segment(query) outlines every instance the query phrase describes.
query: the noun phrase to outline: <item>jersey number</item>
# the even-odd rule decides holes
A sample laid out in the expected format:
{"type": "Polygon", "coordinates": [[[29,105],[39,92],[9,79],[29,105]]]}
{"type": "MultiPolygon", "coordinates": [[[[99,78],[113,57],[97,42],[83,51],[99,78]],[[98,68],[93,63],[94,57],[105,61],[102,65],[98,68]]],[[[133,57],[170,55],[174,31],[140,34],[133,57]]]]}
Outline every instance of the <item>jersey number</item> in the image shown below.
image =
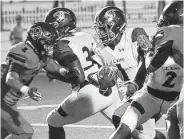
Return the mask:
{"type": "Polygon", "coordinates": [[[91,55],[89,50],[85,45],[82,49],[83,53],[86,52],[87,52],[87,54],[86,61],[90,61],[91,63],[92,64],[86,67],[84,67],[84,70],[87,70],[92,67],[93,67],[96,63],[99,68],[100,66],[97,62],[90,58],[92,57],[90,57],[91,55]]]}
{"type": "Polygon", "coordinates": [[[162,86],[172,88],[174,87],[175,83],[173,84],[170,83],[174,80],[175,77],[176,79],[177,75],[175,72],[169,71],[171,72],[167,72],[166,76],[168,76],[168,79],[164,82],[162,86]]]}

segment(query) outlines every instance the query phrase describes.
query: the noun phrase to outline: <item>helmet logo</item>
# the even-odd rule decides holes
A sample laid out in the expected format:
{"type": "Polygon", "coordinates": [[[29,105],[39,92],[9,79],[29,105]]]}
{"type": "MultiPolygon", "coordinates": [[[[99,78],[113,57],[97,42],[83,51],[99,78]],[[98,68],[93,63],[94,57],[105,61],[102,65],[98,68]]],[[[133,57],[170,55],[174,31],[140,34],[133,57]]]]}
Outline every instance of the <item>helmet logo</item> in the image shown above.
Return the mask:
{"type": "Polygon", "coordinates": [[[65,15],[63,11],[57,11],[57,12],[53,14],[53,16],[56,20],[57,22],[61,22],[63,19],[64,21],[65,15]]]}
{"type": "Polygon", "coordinates": [[[110,19],[108,18],[113,19],[116,15],[114,11],[115,10],[110,10],[106,12],[104,16],[106,19],[110,19]]]}
{"type": "Polygon", "coordinates": [[[36,40],[40,38],[42,34],[42,30],[40,26],[35,26],[37,27],[33,27],[30,32],[30,34],[34,41],[35,40],[36,40]]]}

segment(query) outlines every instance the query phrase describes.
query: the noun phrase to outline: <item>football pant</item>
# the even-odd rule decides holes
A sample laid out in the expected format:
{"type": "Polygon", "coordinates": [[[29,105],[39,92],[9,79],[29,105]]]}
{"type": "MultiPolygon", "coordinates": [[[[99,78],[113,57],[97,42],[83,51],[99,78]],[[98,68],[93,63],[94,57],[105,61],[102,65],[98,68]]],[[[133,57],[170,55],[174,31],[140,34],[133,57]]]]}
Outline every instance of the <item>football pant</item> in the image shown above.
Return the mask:
{"type": "Polygon", "coordinates": [[[148,93],[147,86],[146,86],[141,89],[142,90],[137,91],[133,97],[131,98],[133,99],[130,106],[128,106],[128,107],[121,119],[121,122],[129,126],[130,130],[132,131],[137,127],[138,127],[144,123],[148,120],[156,115],[156,114],[161,113],[163,114],[167,112],[167,111],[170,106],[175,100],[171,101],[165,101],[162,99],[160,99],[148,93]]]}
{"type": "Polygon", "coordinates": [[[22,116],[18,110],[17,111],[16,105],[15,105],[11,107],[10,107],[5,104],[1,104],[1,125],[2,127],[10,132],[11,135],[12,133],[12,137],[23,139],[27,139],[28,137],[28,139],[32,138],[33,134],[33,132],[34,132],[32,127],[22,116]]]}
{"type": "Polygon", "coordinates": [[[106,116],[108,119],[112,119],[112,116],[115,110],[115,109],[119,107],[121,103],[117,89],[115,85],[112,89],[112,93],[108,96],[103,96],[103,95],[99,93],[99,89],[93,85],[91,84],[87,84],[89,85],[86,85],[78,91],[73,91],[69,96],[64,99],[58,107],[50,112],[47,116],[47,120],[48,124],[54,127],[61,127],[67,124],[70,124],[75,123],[93,115],[97,113],[98,112],[102,112],[102,114],[106,116]]]}

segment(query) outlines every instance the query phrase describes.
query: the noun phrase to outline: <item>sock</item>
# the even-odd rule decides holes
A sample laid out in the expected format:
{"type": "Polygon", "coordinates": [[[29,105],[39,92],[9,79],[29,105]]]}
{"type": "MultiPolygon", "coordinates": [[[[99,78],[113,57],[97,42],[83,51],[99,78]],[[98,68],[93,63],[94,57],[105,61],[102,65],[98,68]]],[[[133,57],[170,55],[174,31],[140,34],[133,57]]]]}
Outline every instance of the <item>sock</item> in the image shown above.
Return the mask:
{"type": "Polygon", "coordinates": [[[49,139],[65,139],[65,132],[63,127],[53,127],[49,125],[49,139]]]}

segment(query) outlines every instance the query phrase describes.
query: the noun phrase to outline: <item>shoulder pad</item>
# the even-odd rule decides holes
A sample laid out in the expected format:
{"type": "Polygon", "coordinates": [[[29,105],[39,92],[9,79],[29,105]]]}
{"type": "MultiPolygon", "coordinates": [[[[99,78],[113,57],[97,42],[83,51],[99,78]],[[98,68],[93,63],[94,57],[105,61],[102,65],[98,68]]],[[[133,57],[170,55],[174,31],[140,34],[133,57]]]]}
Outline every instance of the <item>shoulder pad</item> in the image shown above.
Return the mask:
{"type": "Polygon", "coordinates": [[[28,57],[29,57],[28,53],[25,52],[29,49],[25,46],[27,45],[23,45],[22,43],[17,45],[16,45],[9,50],[8,57],[9,60],[18,64],[20,64],[24,66],[25,66],[27,61],[28,61],[28,57]]]}

